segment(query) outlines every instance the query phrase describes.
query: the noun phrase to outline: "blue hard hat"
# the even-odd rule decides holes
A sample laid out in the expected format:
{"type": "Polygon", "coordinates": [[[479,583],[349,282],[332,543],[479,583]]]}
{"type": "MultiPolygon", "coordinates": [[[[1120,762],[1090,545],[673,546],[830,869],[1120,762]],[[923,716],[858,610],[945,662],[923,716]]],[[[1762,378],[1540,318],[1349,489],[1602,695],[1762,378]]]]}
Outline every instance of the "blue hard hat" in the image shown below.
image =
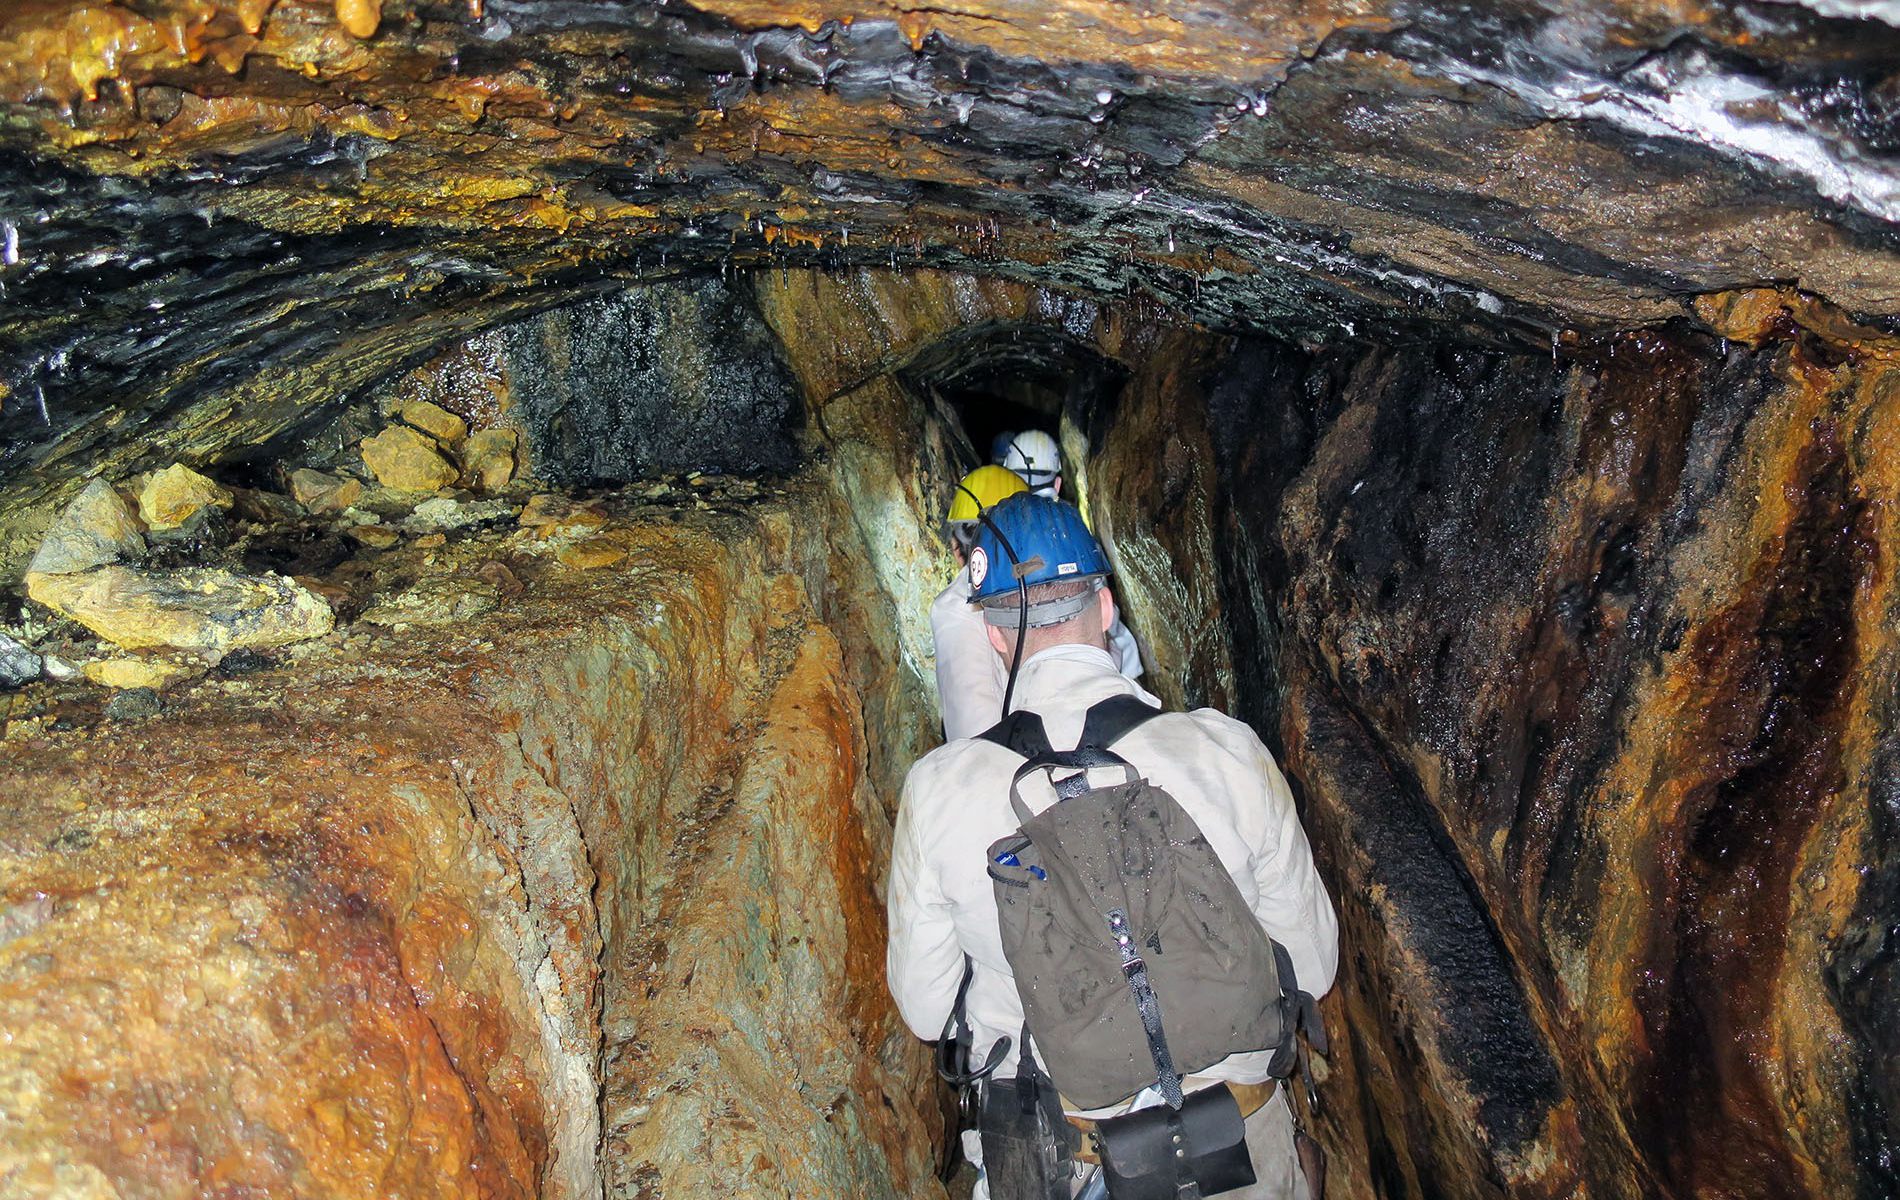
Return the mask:
{"type": "Polygon", "coordinates": [[[1106,577],[1112,571],[1101,547],[1074,506],[1046,497],[1024,493],[1010,496],[987,511],[988,520],[979,527],[976,544],[970,555],[971,600],[978,603],[1017,593],[1018,571],[1026,587],[1055,582],[1106,577]]]}
{"type": "Polygon", "coordinates": [[[990,449],[990,463],[1001,465],[1009,452],[1015,435],[1013,431],[1004,431],[996,434],[992,441],[990,449]]]}

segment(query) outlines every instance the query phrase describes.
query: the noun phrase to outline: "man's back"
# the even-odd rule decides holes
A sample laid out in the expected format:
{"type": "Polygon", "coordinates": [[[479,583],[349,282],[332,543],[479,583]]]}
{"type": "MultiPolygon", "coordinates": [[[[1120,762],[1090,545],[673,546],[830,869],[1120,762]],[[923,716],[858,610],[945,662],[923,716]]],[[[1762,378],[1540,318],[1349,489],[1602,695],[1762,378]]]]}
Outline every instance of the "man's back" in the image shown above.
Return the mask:
{"type": "MultiPolygon", "coordinates": [[[[1013,832],[1019,824],[1008,803],[1008,784],[1023,759],[998,745],[972,740],[949,743],[917,763],[906,783],[895,848],[891,892],[890,979],[907,1021],[921,1038],[938,1036],[968,952],[976,966],[967,1008],[979,1055],[999,1036],[1016,1036],[1023,1016],[1003,951],[985,855],[990,843],[1013,832]]],[[[1212,710],[1159,715],[1116,742],[1116,751],[1174,797],[1195,821],[1268,933],[1288,948],[1303,988],[1318,995],[1330,986],[1336,961],[1336,929],[1330,901],[1315,871],[1284,780],[1265,748],[1247,726],[1212,710]]],[[[1038,712],[1054,747],[1075,745],[1087,707],[1111,695],[1148,695],[1116,670],[1106,654],[1092,647],[1064,646],[1039,653],[1023,670],[1018,708],[1038,712]]],[[[1265,1079],[1265,1054],[1234,1056],[1206,1075],[1248,1082],[1265,1079]]],[[[1054,799],[1044,783],[1025,781],[1024,798],[1038,812],[1054,799]]]]}

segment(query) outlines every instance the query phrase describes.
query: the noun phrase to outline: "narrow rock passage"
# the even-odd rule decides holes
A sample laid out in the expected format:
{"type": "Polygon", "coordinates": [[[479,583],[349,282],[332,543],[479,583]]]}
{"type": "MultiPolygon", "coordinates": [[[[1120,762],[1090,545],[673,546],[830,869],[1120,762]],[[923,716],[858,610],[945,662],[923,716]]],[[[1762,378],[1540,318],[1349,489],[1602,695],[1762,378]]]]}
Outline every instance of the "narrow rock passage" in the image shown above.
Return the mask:
{"type": "Polygon", "coordinates": [[[7,601],[0,796],[0,1192],[37,1196],[278,1194],[524,1197],[933,1196],[939,1090],[883,990],[880,889],[898,782],[937,737],[926,610],[949,565],[934,529],[952,480],[979,458],[976,380],[1022,398],[1007,374],[1031,375],[1076,497],[1105,541],[1157,695],[1244,716],[1281,755],[1346,930],[1320,1120],[1336,1197],[1704,1197],[1889,1195],[1894,1135],[1895,688],[1896,338],[1806,295],[1762,289],[1699,300],[1696,324],[1504,351],[1460,342],[1315,341],[1190,327],[1153,308],[949,273],[793,270],[587,300],[466,341],[342,404],[305,440],[266,463],[231,429],[220,460],[41,478],[36,496],[76,495],[50,542],[0,547],[108,636],[38,600],[7,601]],[[150,615],[153,589],[206,570],[233,586],[163,596],[196,649],[162,648],[62,597],[99,586],[114,615],[150,615]],[[316,619],[290,641],[226,600],[270,575],[316,619]],[[780,476],[688,472],[669,451],[724,435],[734,464],[796,463],[780,476]],[[647,365],[591,382],[572,344],[593,329],[647,365]]]}

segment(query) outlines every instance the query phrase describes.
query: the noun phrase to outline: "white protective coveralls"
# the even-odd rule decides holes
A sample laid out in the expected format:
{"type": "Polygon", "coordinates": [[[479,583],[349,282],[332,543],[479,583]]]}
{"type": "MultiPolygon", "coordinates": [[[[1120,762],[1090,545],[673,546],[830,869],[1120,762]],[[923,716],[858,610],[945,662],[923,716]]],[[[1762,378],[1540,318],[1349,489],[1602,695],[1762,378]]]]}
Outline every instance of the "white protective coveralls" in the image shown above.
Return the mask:
{"type": "MultiPolygon", "coordinates": [[[[999,1036],[1018,1036],[1024,1016],[1004,951],[985,856],[991,843],[1018,830],[1007,792],[1020,757],[992,743],[972,739],[949,742],[918,761],[906,777],[895,832],[889,898],[888,981],[905,1021],[920,1039],[937,1039],[951,1010],[967,953],[974,965],[966,1012],[972,1033],[973,1061],[981,1062],[999,1036]]],[[[1317,997],[1331,988],[1337,964],[1337,924],[1329,895],[1317,873],[1287,785],[1267,748],[1248,726],[1211,709],[1157,716],[1118,740],[1114,750],[1176,799],[1197,824],[1267,932],[1288,950],[1300,987],[1317,997]]],[[[1086,709],[1109,696],[1131,693],[1158,707],[1158,701],[1118,671],[1105,650],[1070,643],[1031,656],[1019,672],[1017,708],[1039,712],[1052,745],[1063,749],[1077,743],[1086,709]]],[[[1228,1195],[1237,1200],[1298,1200],[1307,1194],[1293,1155],[1291,1121],[1283,1087],[1246,1125],[1259,1183],[1228,1195]]],[[[1189,1078],[1189,1088],[1216,1080],[1255,1083],[1267,1080],[1268,1051],[1235,1054],[1189,1078]]],[[[1040,811],[1054,800],[1045,776],[1024,781],[1022,793],[1031,810],[1040,811]]],[[[996,1074],[1013,1076],[1017,1057],[1013,1048],[996,1074]]]]}
{"type": "MultiPolygon", "coordinates": [[[[982,613],[970,604],[971,586],[967,564],[933,602],[931,615],[936,657],[936,673],[946,741],[977,736],[1001,720],[1001,708],[1007,683],[1008,664],[989,642],[982,613]]],[[[1138,680],[1144,671],[1137,643],[1118,615],[1108,633],[1112,654],[1122,674],[1138,680]]],[[[1023,705],[1012,698],[1014,708],[1023,705]]]]}

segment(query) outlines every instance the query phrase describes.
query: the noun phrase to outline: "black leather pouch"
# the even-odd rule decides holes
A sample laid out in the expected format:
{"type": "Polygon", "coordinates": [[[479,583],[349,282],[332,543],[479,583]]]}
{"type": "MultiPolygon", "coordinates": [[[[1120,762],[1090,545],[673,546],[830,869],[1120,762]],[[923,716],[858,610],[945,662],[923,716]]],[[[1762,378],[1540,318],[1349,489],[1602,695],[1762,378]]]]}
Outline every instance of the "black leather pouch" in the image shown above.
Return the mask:
{"type": "Polygon", "coordinates": [[[1212,1196],[1254,1183],[1255,1175],[1245,1140],[1244,1122],[1232,1092],[1223,1085],[1189,1093],[1179,1111],[1161,1105],[1098,1122],[1096,1131],[1110,1200],[1174,1200],[1183,1195],[1212,1196]],[[1190,1183],[1199,1190],[1183,1193],[1190,1183]]]}

